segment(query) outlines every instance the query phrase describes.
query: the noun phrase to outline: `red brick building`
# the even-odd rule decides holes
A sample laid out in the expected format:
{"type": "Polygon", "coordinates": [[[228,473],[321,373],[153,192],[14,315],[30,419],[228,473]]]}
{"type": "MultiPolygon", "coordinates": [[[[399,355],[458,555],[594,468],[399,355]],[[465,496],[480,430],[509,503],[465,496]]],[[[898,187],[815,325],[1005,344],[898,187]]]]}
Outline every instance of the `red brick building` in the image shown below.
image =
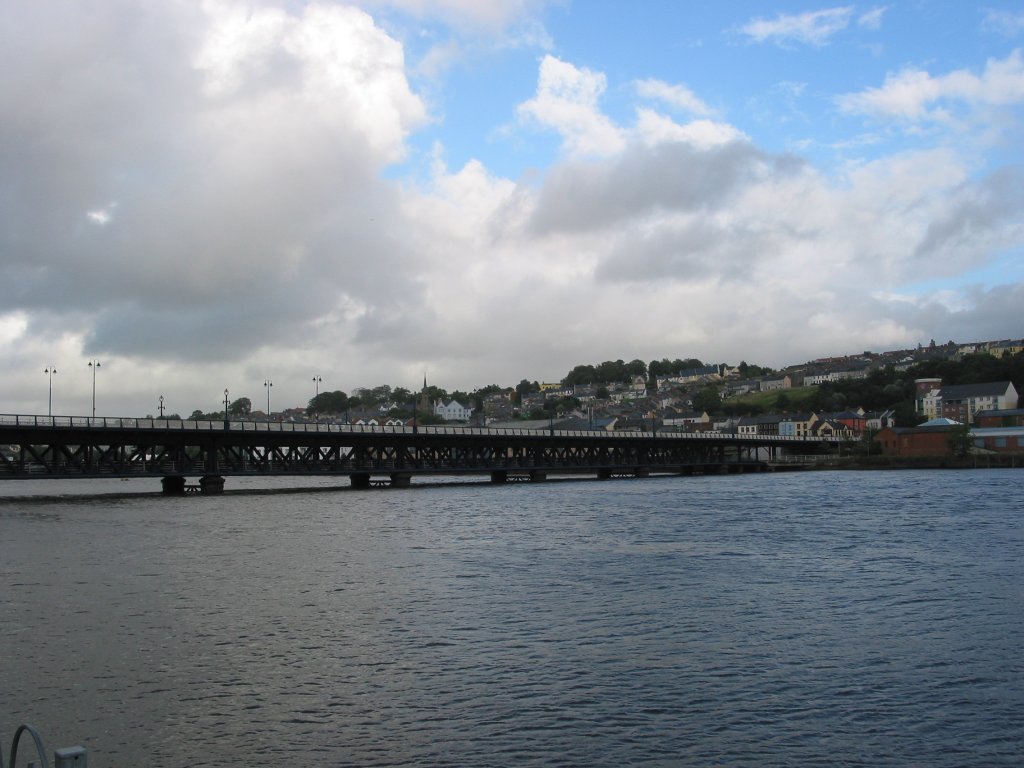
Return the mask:
{"type": "Polygon", "coordinates": [[[942,456],[950,453],[949,437],[953,427],[948,425],[938,425],[907,428],[897,427],[888,427],[879,431],[873,440],[880,445],[883,455],[909,457],[942,456]]]}

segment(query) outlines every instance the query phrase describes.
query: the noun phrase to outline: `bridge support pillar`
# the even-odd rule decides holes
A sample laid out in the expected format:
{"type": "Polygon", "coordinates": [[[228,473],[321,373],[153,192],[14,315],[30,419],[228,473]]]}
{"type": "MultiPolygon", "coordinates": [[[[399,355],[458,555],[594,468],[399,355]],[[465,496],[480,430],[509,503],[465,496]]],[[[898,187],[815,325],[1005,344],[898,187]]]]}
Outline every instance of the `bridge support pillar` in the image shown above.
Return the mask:
{"type": "Polygon", "coordinates": [[[604,467],[597,470],[597,478],[601,480],[606,480],[612,478],[612,469],[604,467]]]}
{"type": "Polygon", "coordinates": [[[223,494],[225,481],[222,476],[212,475],[208,475],[200,478],[199,484],[200,486],[200,493],[203,495],[219,495],[223,494]]]}
{"type": "Polygon", "coordinates": [[[634,476],[637,478],[645,478],[650,476],[650,469],[646,467],[639,467],[634,470],[634,476]]]}
{"type": "Polygon", "coordinates": [[[355,489],[370,489],[370,473],[353,473],[350,477],[351,487],[355,489]]]}
{"type": "Polygon", "coordinates": [[[186,480],[184,476],[177,475],[163,477],[161,481],[163,495],[174,496],[181,496],[185,495],[186,480]]]}
{"type": "Polygon", "coordinates": [[[403,472],[399,473],[392,473],[390,479],[391,487],[398,488],[407,488],[411,486],[411,473],[403,472]]]}
{"type": "Polygon", "coordinates": [[[530,482],[541,482],[546,481],[547,477],[547,472],[542,470],[530,470],[530,482]]]}
{"type": "Polygon", "coordinates": [[[490,474],[490,482],[494,484],[502,484],[507,482],[508,476],[507,471],[499,470],[497,471],[492,471],[490,474]]]}

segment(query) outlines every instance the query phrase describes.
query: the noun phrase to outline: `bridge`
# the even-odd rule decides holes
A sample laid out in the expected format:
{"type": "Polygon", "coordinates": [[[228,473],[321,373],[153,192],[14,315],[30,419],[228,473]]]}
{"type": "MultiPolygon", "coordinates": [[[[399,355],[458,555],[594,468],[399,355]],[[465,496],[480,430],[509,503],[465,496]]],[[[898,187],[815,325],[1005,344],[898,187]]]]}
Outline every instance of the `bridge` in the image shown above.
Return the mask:
{"type": "Polygon", "coordinates": [[[355,489],[375,485],[408,486],[414,475],[487,476],[495,483],[523,480],[538,482],[554,475],[590,475],[600,478],[662,474],[740,473],[766,471],[790,456],[826,452],[831,443],[824,438],[664,431],[538,430],[442,426],[395,427],[301,423],[0,415],[0,479],[40,478],[160,477],[164,494],[175,495],[196,491],[208,494],[222,493],[225,477],[244,475],[347,476],[355,489]],[[198,485],[189,485],[187,478],[199,478],[198,485]]]}

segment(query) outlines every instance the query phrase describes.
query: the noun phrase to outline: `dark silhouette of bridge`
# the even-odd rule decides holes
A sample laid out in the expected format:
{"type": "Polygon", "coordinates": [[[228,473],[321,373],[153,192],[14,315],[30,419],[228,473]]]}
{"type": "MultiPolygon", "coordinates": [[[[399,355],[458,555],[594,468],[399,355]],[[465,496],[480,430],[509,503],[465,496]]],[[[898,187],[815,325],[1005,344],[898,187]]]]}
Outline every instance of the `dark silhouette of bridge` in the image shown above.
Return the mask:
{"type": "Polygon", "coordinates": [[[192,490],[219,494],[228,475],[347,476],[356,489],[378,484],[406,487],[414,475],[487,475],[496,483],[518,480],[542,481],[553,475],[591,475],[600,478],[662,474],[733,473],[767,471],[788,456],[819,453],[831,446],[823,438],[664,431],[543,430],[497,429],[447,426],[395,427],[240,421],[194,421],[153,419],[22,416],[0,416],[0,479],[33,478],[160,477],[165,494],[177,494],[192,490]],[[186,479],[199,477],[199,485],[189,485],[186,479]]]}

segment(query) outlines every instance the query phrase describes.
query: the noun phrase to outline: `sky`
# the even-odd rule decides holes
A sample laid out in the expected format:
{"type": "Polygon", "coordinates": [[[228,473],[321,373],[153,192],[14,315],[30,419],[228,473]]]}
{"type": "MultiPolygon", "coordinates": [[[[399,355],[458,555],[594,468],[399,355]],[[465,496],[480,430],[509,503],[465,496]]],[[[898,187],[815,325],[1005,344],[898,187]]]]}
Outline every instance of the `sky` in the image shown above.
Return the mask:
{"type": "Polygon", "coordinates": [[[449,390],[560,379],[575,365],[617,360],[677,358],[783,367],[825,356],[1024,336],[1024,3],[912,0],[883,3],[476,0],[4,0],[0,13],[0,413],[89,415],[94,393],[97,416],[155,414],[162,394],[167,412],[217,411],[225,389],[263,409],[304,406],[316,391],[392,385],[417,390],[423,380],[449,390]]]}

